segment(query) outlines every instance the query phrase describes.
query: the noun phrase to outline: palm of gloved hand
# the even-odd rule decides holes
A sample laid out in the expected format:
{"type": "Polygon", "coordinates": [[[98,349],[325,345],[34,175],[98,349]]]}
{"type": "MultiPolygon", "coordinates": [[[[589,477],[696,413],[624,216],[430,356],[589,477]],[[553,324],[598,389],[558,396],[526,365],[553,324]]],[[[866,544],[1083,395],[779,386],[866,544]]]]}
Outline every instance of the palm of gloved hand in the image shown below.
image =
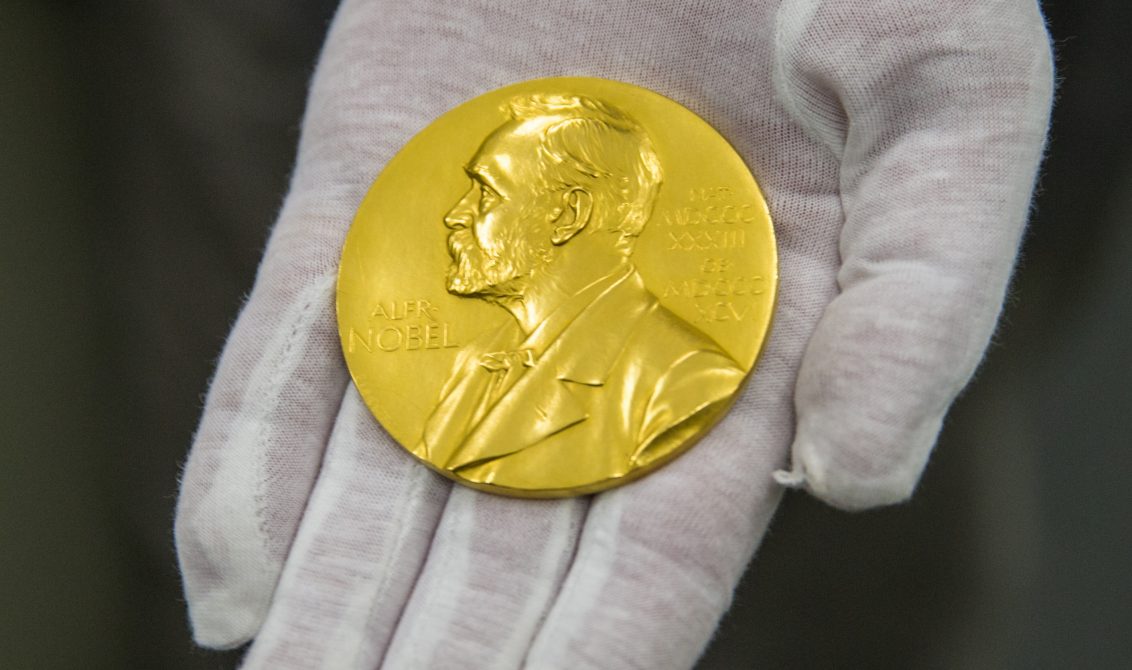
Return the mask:
{"type": "Polygon", "coordinates": [[[993,329],[1021,229],[1045,130],[1050,84],[1049,55],[1036,5],[1018,1],[953,5],[835,1],[637,5],[384,7],[359,0],[340,9],[314,81],[294,180],[251,297],[226,347],[186,472],[178,510],[177,539],[196,638],[207,646],[234,646],[256,636],[246,663],[253,667],[609,667],[690,667],[710,635],[781,496],[771,473],[785,466],[793,444],[793,471],[778,476],[842,507],[856,508],[902,500],[912,490],[950,401],[970,376],[993,329]],[[513,81],[563,74],[599,76],[636,83],[672,97],[704,117],[735,145],[765,189],[779,239],[781,285],[774,330],[751,381],[730,413],[694,450],[644,480],[594,497],[551,501],[508,500],[453,485],[419,465],[381,430],[346,379],[333,316],[333,287],[342,240],[362,195],[385,163],[420,127],[463,100],[513,81]]]}

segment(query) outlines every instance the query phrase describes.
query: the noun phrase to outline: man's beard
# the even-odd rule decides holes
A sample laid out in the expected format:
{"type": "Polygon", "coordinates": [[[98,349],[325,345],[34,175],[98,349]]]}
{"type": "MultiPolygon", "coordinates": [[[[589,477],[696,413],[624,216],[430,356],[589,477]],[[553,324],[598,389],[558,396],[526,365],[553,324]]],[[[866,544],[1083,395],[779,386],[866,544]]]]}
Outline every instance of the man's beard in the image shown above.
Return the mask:
{"type": "Polygon", "coordinates": [[[449,267],[447,275],[447,288],[449,292],[458,295],[505,299],[523,296],[526,280],[535,269],[546,263],[550,249],[541,249],[524,239],[511,240],[502,254],[494,255],[479,246],[470,230],[464,229],[450,233],[448,240],[448,251],[454,262],[449,267]]]}

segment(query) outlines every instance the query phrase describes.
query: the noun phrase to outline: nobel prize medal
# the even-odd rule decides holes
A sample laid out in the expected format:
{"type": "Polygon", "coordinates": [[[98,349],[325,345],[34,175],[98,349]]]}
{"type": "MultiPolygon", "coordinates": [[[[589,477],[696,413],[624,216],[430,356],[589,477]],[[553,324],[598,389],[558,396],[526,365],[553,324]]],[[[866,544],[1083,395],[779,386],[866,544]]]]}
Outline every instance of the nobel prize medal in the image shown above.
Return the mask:
{"type": "Polygon", "coordinates": [[[754,368],[772,317],[777,280],[776,243],[766,203],[751,172],[728,142],[703,120],[675,101],[639,87],[603,79],[566,77],[529,81],[486,93],[447,112],[410,140],[377,177],[358,211],[343,249],[337,292],[339,330],[346,363],[363,400],[390,435],[424,464],[461,483],[490,492],[527,497],[555,497],[592,493],[633,480],[676,458],[703,436],[726,411],[754,368]]]}

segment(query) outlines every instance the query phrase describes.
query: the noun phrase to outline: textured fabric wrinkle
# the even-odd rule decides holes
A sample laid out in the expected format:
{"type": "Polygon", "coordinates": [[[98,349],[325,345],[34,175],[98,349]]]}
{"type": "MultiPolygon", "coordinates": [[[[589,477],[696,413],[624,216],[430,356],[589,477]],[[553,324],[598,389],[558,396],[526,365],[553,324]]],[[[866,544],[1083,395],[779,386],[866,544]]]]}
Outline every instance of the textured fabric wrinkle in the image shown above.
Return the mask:
{"type": "MultiPolygon", "coordinates": [[[[300,300],[285,339],[277,354],[265,356],[261,364],[266,367],[257,373],[266,375],[267,379],[262,387],[256,384],[249,385],[249,391],[258,396],[245,400],[250,406],[257,407],[257,447],[254,451],[258,461],[256,470],[263,474],[257,478],[256,511],[268,551],[273,557],[282,558],[291,544],[293,533],[301,518],[303,505],[298,506],[298,518],[291,518],[291,511],[284,512],[285,518],[272,518],[271,510],[278,508],[265,502],[278,492],[271,490],[280,485],[286,489],[293,487],[293,474],[287,454],[279,454],[278,437],[274,434],[275,422],[271,417],[278,411],[287,391],[287,386],[296,375],[301,373],[302,357],[296,354],[297,349],[305,350],[309,321],[318,317],[317,312],[322,305],[329,303],[333,282],[324,281],[310,286],[300,300]],[[274,529],[284,529],[284,534],[272,531],[274,529]]],[[[329,431],[329,425],[325,425],[326,433],[315,440],[319,445],[317,452],[319,458],[325,446],[329,431]]],[[[307,485],[301,493],[304,498],[310,489],[307,485]]]]}
{"type": "Polygon", "coordinates": [[[437,602],[450,600],[451,594],[444,588],[423,589],[430,575],[439,572],[449,583],[460,584],[466,581],[470,535],[473,531],[472,520],[468,516],[468,506],[459,504],[462,498],[469,498],[474,492],[463,489],[456,489],[450,494],[419,577],[411,592],[408,603],[402,611],[379,667],[388,669],[438,667],[435,662],[442,650],[440,645],[447,637],[449,627],[453,625],[452,617],[456,612],[455,603],[448,602],[437,608],[437,602]],[[418,616],[415,608],[434,614],[428,618],[418,616]],[[444,552],[431,550],[444,544],[444,552]]]}
{"type": "Polygon", "coordinates": [[[618,490],[594,498],[587,510],[586,524],[582,525],[575,553],[555,599],[534,636],[526,656],[528,664],[535,668],[551,659],[565,658],[564,648],[571,640],[571,635],[563,634],[564,622],[584,611],[585,605],[598,601],[597,595],[611,576],[616,553],[617,533],[622,507],[618,490]],[[594,515],[595,509],[600,510],[601,516],[594,515]],[[551,631],[559,630],[557,635],[551,631]]]}
{"type": "MultiPolygon", "coordinates": [[[[389,591],[396,573],[390,564],[393,560],[402,556],[405,548],[415,530],[411,523],[400,523],[396,534],[391,544],[391,549],[382,555],[383,563],[374,567],[373,572],[380,576],[372,592],[358,599],[359,611],[365,613],[364,620],[373,620],[378,609],[389,606],[389,591]]],[[[404,500],[409,501],[402,517],[411,517],[417,515],[425,501],[420,492],[434,475],[425,469],[417,468],[410,471],[408,484],[400,493],[404,500]]],[[[359,647],[351,652],[348,651],[351,640],[348,632],[344,639],[332,648],[343,649],[350,661],[344,667],[362,667],[361,662],[365,649],[359,647]]],[[[364,630],[363,626],[355,624],[351,630],[364,630]]]]}

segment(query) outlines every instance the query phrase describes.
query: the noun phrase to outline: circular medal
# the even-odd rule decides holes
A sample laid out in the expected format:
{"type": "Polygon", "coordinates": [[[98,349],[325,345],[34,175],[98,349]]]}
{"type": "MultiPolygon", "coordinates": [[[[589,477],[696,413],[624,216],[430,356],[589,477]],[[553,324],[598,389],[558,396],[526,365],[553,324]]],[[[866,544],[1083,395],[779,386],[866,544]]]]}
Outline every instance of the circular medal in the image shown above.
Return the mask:
{"type": "Polygon", "coordinates": [[[633,480],[672,460],[702,436],[724,414],[754,365],[771,321],[777,282],[776,246],[767,207],[753,176],[735,150],[701,118],[669,98],[629,84],[593,78],[550,78],[516,84],[477,97],[444,114],[407,143],[376,179],[359,209],[344,246],[336,298],[344,357],[357,388],[378,421],[409,452],[436,471],[471,487],[512,496],[555,497],[591,493],[633,480]]]}

